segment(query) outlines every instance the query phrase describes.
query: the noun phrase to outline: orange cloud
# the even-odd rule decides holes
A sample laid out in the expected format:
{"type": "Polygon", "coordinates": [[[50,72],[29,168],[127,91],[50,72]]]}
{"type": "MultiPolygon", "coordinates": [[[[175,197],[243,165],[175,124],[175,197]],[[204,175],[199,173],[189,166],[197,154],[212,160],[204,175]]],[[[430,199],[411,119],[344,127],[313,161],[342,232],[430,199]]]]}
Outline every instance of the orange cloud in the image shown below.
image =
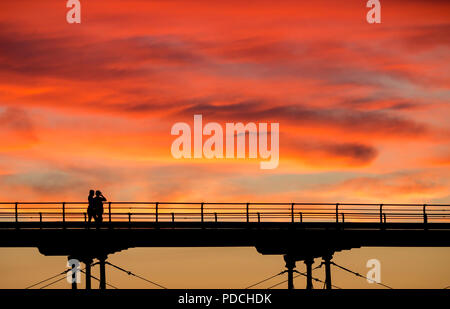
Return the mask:
{"type": "Polygon", "coordinates": [[[327,0],[310,3],[294,1],[223,2],[197,1],[128,1],[126,6],[119,0],[83,2],[82,23],[76,26],[67,24],[64,19],[66,8],[57,0],[36,2],[7,1],[0,14],[0,105],[2,166],[9,167],[4,169],[2,198],[13,198],[11,189],[29,198],[46,199],[83,196],[91,184],[102,185],[116,198],[136,199],[157,197],[162,199],[243,198],[326,199],[353,196],[363,199],[389,198],[399,201],[426,198],[445,198],[448,185],[444,178],[446,170],[434,171],[433,165],[445,167],[449,138],[449,77],[448,2],[442,1],[390,1],[383,5],[383,23],[375,27],[365,22],[366,9],[357,0],[338,3],[327,0]],[[276,170],[262,174],[253,160],[176,161],[170,154],[170,127],[177,121],[191,122],[195,113],[203,113],[205,121],[230,122],[280,122],[280,167],[276,170]],[[321,175],[327,172],[340,174],[346,180],[327,174],[314,192],[291,186],[291,182],[304,178],[306,173],[321,175]],[[423,169],[423,175],[441,175],[434,180],[419,181],[420,173],[393,177],[362,177],[358,173],[373,175],[384,173],[396,175],[402,170],[423,169]],[[258,189],[248,185],[260,178],[265,180],[258,189]],[[270,189],[279,186],[279,190],[272,194],[270,189]]]}

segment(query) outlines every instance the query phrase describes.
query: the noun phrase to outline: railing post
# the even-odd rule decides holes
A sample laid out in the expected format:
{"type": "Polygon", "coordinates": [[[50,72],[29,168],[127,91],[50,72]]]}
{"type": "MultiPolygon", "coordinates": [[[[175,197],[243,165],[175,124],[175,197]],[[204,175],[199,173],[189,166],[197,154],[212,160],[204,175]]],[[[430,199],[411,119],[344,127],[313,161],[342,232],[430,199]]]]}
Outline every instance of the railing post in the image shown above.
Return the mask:
{"type": "Polygon", "coordinates": [[[303,217],[302,212],[299,213],[300,217],[300,223],[303,223],[303,217]]]}
{"type": "Polygon", "coordinates": [[[336,223],[340,222],[339,221],[338,217],[338,213],[339,203],[336,203],[336,223]]]}
{"type": "Polygon", "coordinates": [[[385,225],[387,220],[386,219],[386,214],[384,213],[383,215],[384,223],[385,225]]]}
{"type": "Polygon", "coordinates": [[[128,213],[129,223],[130,225],[131,223],[131,213],[128,213]]]}
{"type": "Polygon", "coordinates": [[[201,223],[205,222],[204,221],[204,204],[202,201],[201,206],[201,223]]]}
{"type": "Polygon", "coordinates": [[[108,205],[109,217],[109,221],[111,224],[111,203],[110,201],[108,205]]]}
{"type": "Polygon", "coordinates": [[[40,223],[40,229],[42,229],[42,212],[39,213],[40,223]]]}
{"type": "Polygon", "coordinates": [[[258,212],[257,215],[258,219],[258,223],[260,223],[260,212],[258,212]]]}
{"type": "Polygon", "coordinates": [[[63,221],[63,225],[65,225],[65,202],[63,202],[62,205],[62,211],[63,221]]]}
{"type": "Polygon", "coordinates": [[[15,221],[17,225],[18,222],[18,202],[16,202],[15,205],[15,221]]]}
{"type": "Polygon", "coordinates": [[[159,204],[157,201],[155,204],[155,222],[158,223],[158,208],[159,204]]]}
{"type": "Polygon", "coordinates": [[[219,222],[218,221],[217,213],[215,211],[214,215],[215,219],[215,223],[219,222]]]}
{"type": "Polygon", "coordinates": [[[248,224],[249,221],[249,203],[246,203],[246,220],[248,224]]]}
{"type": "Polygon", "coordinates": [[[176,222],[175,221],[175,215],[173,211],[172,213],[172,223],[176,222]]]}
{"type": "Polygon", "coordinates": [[[342,223],[345,223],[344,213],[341,214],[342,218],[342,223]]]}
{"type": "Polygon", "coordinates": [[[380,218],[380,225],[383,221],[382,222],[383,217],[383,211],[382,213],[383,204],[380,204],[380,208],[379,212],[380,218]]]}
{"type": "Polygon", "coordinates": [[[294,223],[294,207],[295,203],[292,203],[291,206],[291,222],[294,223]]]}
{"type": "Polygon", "coordinates": [[[427,224],[428,223],[426,211],[426,204],[423,204],[423,216],[424,224],[427,224]]]}

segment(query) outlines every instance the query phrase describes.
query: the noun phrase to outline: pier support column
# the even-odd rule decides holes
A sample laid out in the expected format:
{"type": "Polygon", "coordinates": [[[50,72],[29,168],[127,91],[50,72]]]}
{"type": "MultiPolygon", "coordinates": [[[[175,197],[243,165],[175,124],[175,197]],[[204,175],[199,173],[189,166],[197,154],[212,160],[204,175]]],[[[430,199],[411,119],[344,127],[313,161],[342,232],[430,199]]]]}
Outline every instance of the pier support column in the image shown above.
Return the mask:
{"type": "Polygon", "coordinates": [[[294,289],[293,276],[294,268],[296,267],[296,263],[294,259],[293,259],[287,255],[285,255],[284,258],[285,259],[288,276],[288,289],[294,289]]]}
{"type": "Polygon", "coordinates": [[[102,289],[106,289],[106,275],[105,266],[106,256],[99,258],[100,276],[100,283],[99,288],[102,289]]]}
{"type": "Polygon", "coordinates": [[[331,273],[330,262],[332,258],[332,254],[328,254],[322,257],[325,264],[325,281],[326,289],[332,289],[331,277],[331,273]]]}
{"type": "Polygon", "coordinates": [[[91,288],[91,269],[92,259],[89,259],[84,261],[85,265],[85,277],[86,275],[85,282],[85,289],[90,290],[91,288]]]}
{"type": "Polygon", "coordinates": [[[314,258],[311,258],[304,260],[304,262],[306,264],[307,276],[306,285],[306,289],[309,290],[313,289],[312,274],[312,266],[314,262],[314,258]]]}

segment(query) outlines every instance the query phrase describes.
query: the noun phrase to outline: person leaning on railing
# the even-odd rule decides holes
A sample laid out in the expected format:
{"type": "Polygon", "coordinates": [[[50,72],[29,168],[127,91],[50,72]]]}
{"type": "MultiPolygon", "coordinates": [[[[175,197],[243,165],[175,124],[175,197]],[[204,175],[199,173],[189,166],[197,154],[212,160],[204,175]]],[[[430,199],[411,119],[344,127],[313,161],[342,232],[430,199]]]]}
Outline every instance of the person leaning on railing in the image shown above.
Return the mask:
{"type": "Polygon", "coordinates": [[[95,193],[95,196],[93,200],[93,204],[94,206],[96,223],[99,224],[102,222],[102,218],[104,210],[103,207],[103,202],[107,200],[99,190],[98,189],[95,193]]]}
{"type": "Polygon", "coordinates": [[[96,216],[94,206],[94,198],[95,192],[94,190],[90,190],[88,198],[88,206],[87,210],[88,220],[88,224],[90,224],[93,217],[96,222],[96,216]]]}

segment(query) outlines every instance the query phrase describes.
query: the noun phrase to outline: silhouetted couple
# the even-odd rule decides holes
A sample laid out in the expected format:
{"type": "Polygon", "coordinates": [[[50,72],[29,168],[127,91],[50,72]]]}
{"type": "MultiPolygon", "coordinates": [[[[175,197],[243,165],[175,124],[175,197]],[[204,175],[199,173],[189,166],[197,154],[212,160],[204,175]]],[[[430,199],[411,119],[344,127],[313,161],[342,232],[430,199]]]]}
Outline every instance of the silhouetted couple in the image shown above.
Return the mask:
{"type": "Polygon", "coordinates": [[[89,203],[87,211],[88,217],[88,221],[89,225],[93,217],[98,227],[101,222],[102,222],[103,212],[103,202],[107,200],[99,190],[95,191],[95,197],[94,194],[94,190],[90,190],[88,198],[89,203]]]}

